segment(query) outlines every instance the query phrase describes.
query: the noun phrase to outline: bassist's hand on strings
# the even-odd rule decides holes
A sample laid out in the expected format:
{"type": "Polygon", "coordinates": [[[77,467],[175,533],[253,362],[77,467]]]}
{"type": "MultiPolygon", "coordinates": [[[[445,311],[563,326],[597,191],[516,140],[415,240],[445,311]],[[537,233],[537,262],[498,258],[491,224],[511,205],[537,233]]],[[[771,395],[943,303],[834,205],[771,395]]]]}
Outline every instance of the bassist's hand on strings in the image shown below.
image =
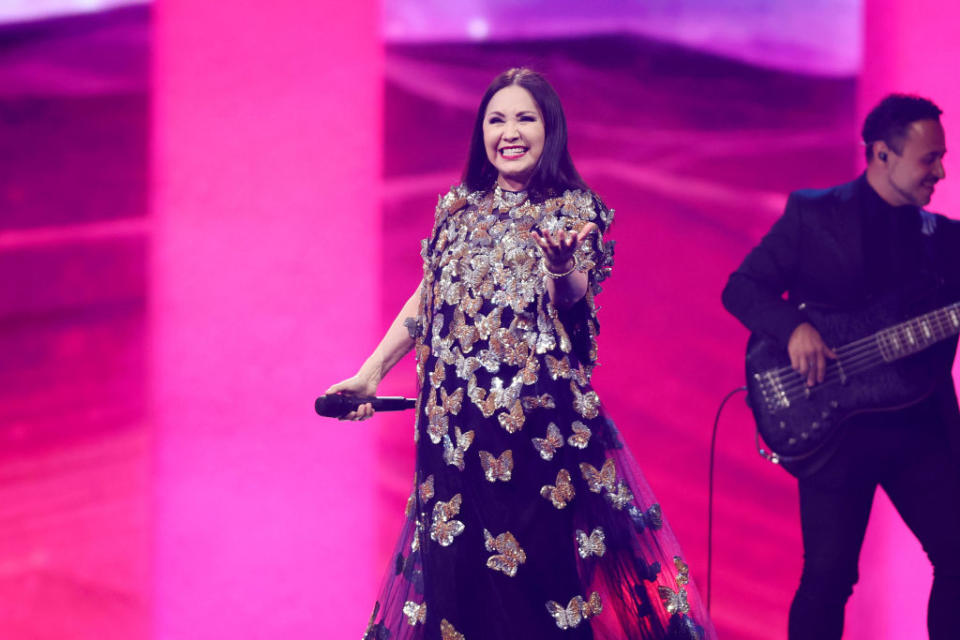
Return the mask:
{"type": "Polygon", "coordinates": [[[825,343],[817,330],[810,324],[805,322],[797,326],[790,336],[787,349],[792,368],[807,378],[806,385],[810,387],[817,383],[822,383],[825,377],[827,358],[836,359],[836,354],[825,343]]]}

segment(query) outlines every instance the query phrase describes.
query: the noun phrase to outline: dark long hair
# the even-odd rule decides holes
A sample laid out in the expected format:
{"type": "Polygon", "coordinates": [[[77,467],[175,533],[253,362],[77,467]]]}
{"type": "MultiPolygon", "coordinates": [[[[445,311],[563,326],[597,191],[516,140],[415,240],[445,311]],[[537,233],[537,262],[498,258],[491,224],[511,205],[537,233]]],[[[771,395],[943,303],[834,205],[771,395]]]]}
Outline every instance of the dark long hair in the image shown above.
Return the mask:
{"type": "Polygon", "coordinates": [[[541,74],[526,68],[512,68],[498,75],[491,83],[485,92],[479,105],[471,138],[466,166],[463,175],[463,182],[472,192],[492,189],[499,174],[487,158],[483,135],[483,123],[486,109],[494,94],[505,87],[516,85],[526,89],[532,96],[543,116],[545,139],[543,151],[527,186],[532,199],[538,201],[557,195],[568,189],[589,190],[577,171],[567,148],[567,130],[565,118],[559,97],[554,89],[541,74]]]}

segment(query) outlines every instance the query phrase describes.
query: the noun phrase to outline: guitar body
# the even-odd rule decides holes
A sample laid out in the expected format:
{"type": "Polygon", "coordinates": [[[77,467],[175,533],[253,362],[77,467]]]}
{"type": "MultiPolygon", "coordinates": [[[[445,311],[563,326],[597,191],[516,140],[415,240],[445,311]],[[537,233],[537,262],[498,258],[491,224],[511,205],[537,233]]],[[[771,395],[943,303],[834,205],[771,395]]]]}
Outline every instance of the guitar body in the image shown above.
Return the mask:
{"type": "Polygon", "coordinates": [[[915,404],[929,395],[950,369],[956,347],[956,339],[945,340],[956,333],[959,315],[956,304],[905,322],[903,310],[888,301],[882,301],[855,312],[844,312],[804,305],[803,310],[826,342],[839,356],[838,361],[829,363],[825,382],[807,388],[804,378],[791,369],[785,347],[771,339],[755,334],[751,336],[747,346],[746,364],[748,399],[759,432],[781,465],[795,476],[804,477],[822,466],[834,449],[838,433],[846,420],[858,414],[896,410],[915,404]],[[936,313],[937,325],[919,322],[936,313]]]}

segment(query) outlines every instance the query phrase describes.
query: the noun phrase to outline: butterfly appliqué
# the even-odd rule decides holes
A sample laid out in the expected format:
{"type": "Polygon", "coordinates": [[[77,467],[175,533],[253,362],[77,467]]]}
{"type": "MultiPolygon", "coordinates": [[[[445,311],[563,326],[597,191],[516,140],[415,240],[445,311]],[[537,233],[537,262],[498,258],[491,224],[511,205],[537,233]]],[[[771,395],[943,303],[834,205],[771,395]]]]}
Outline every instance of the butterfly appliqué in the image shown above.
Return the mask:
{"type": "Polygon", "coordinates": [[[430,347],[426,344],[421,343],[416,346],[417,371],[418,383],[421,387],[424,383],[425,369],[425,364],[431,352],[430,347]]]}
{"type": "Polygon", "coordinates": [[[686,590],[682,588],[675,592],[668,587],[662,585],[658,587],[658,593],[668,613],[672,614],[677,613],[689,613],[690,609],[686,590]]]}
{"type": "Polygon", "coordinates": [[[535,359],[530,357],[530,350],[527,344],[520,341],[511,329],[507,329],[501,328],[492,334],[489,341],[490,350],[505,363],[512,365],[521,365],[527,363],[528,359],[534,360],[534,372],[538,366],[535,359]]]}
{"type": "Polygon", "coordinates": [[[456,370],[456,374],[460,379],[470,381],[471,379],[475,379],[474,372],[481,366],[477,358],[473,356],[465,357],[461,354],[458,354],[455,365],[456,370]]]}
{"type": "Polygon", "coordinates": [[[550,375],[553,380],[557,380],[558,378],[571,379],[581,385],[586,385],[587,382],[586,377],[580,367],[575,368],[570,365],[568,356],[563,356],[559,359],[551,355],[547,354],[545,360],[550,375]]]}
{"type": "MultiPolygon", "coordinates": [[[[455,356],[452,347],[454,341],[452,337],[440,339],[435,335],[431,343],[431,347],[438,360],[446,364],[451,365],[455,362],[455,356]]],[[[434,387],[438,387],[440,380],[434,387]]],[[[435,374],[437,372],[435,367],[435,374]]]]}
{"type": "Polygon", "coordinates": [[[434,476],[432,473],[418,486],[420,500],[423,504],[434,497],[434,476]]]}
{"type": "Polygon", "coordinates": [[[581,463],[580,468],[584,479],[588,484],[590,491],[600,493],[604,488],[609,492],[613,492],[616,487],[616,470],[614,460],[611,458],[605,461],[602,467],[599,471],[592,465],[588,463],[581,463]]]}
{"type": "Polygon", "coordinates": [[[678,556],[673,556],[674,564],[678,572],[676,579],[678,584],[683,585],[687,585],[689,582],[689,566],[678,556]]]}
{"type": "Polygon", "coordinates": [[[580,415],[587,419],[592,419],[599,415],[599,411],[600,401],[595,391],[581,392],[575,383],[571,381],[570,386],[572,392],[574,396],[573,407],[580,415]]]}
{"type": "Polygon", "coordinates": [[[427,433],[433,443],[438,445],[448,431],[449,425],[449,420],[444,402],[448,401],[445,390],[442,390],[443,401],[439,404],[437,402],[437,396],[436,389],[431,388],[428,397],[425,408],[425,412],[428,419],[427,433]]]}
{"type": "Polygon", "coordinates": [[[480,337],[477,328],[466,321],[463,311],[457,309],[454,313],[454,319],[450,330],[450,334],[455,337],[460,344],[463,353],[469,353],[472,349],[474,344],[480,337]]]}
{"type": "Polygon", "coordinates": [[[670,614],[679,613],[687,614],[690,610],[687,592],[685,587],[689,582],[689,566],[678,556],[674,556],[673,561],[678,572],[676,576],[676,582],[678,586],[677,592],[664,585],[658,586],[658,593],[666,609],[670,614]]]}
{"type": "Polygon", "coordinates": [[[431,384],[434,388],[439,388],[446,377],[444,362],[440,359],[438,359],[435,364],[434,370],[429,376],[431,384]]]}
{"type": "Polygon", "coordinates": [[[512,533],[508,531],[499,535],[494,538],[488,530],[484,529],[485,548],[489,552],[498,552],[487,559],[486,566],[492,570],[500,571],[510,577],[514,577],[520,564],[526,562],[526,554],[512,533]]]}
{"type": "Polygon", "coordinates": [[[470,397],[474,404],[481,412],[485,418],[489,418],[496,412],[498,395],[494,390],[488,391],[478,386],[474,386],[470,393],[470,397]]]}
{"type": "Polygon", "coordinates": [[[614,508],[621,510],[635,498],[627,485],[623,480],[620,480],[617,485],[616,491],[608,492],[605,496],[611,503],[614,508]]]}
{"type": "Polygon", "coordinates": [[[406,601],[402,610],[407,619],[409,625],[414,626],[419,623],[421,624],[425,623],[427,610],[427,603],[418,603],[411,601],[406,601]]]}
{"type": "Polygon", "coordinates": [[[592,434],[590,429],[586,425],[579,421],[574,421],[571,426],[574,433],[568,437],[567,442],[569,445],[579,449],[584,449],[588,446],[590,438],[592,434]]]}
{"type": "Polygon", "coordinates": [[[506,450],[498,457],[487,451],[481,450],[478,452],[483,470],[486,478],[489,482],[493,483],[499,480],[506,482],[510,480],[514,464],[512,450],[506,450]]]}
{"type": "Polygon", "coordinates": [[[598,592],[592,592],[589,598],[585,600],[582,606],[582,614],[585,620],[591,618],[602,613],[602,602],[598,592]]]}
{"type": "Polygon", "coordinates": [[[475,324],[480,336],[485,340],[488,340],[491,334],[501,327],[502,308],[498,307],[493,310],[485,317],[481,314],[477,313],[475,324]]]}
{"type": "Polygon", "coordinates": [[[573,597],[565,608],[556,601],[547,601],[546,607],[560,629],[576,628],[582,621],[598,615],[602,612],[602,602],[598,593],[594,591],[587,601],[579,595],[573,597]]]}
{"type": "Polygon", "coordinates": [[[581,596],[576,596],[571,599],[565,608],[557,602],[551,600],[546,603],[546,609],[555,620],[557,627],[563,630],[571,628],[576,628],[582,620],[582,608],[583,600],[581,596]]]}
{"type": "Polygon", "coordinates": [[[548,426],[545,438],[532,437],[532,444],[540,454],[541,458],[547,461],[552,460],[558,448],[562,447],[564,443],[563,438],[556,424],[551,422],[548,426]]]}
{"type": "Polygon", "coordinates": [[[555,485],[543,485],[540,492],[542,497],[551,501],[555,508],[562,509],[575,497],[575,490],[571,480],[571,475],[566,469],[562,469],[558,472],[555,485]]]}
{"type": "Polygon", "coordinates": [[[443,455],[444,462],[448,465],[455,466],[462,471],[465,465],[464,454],[473,442],[476,433],[472,430],[463,433],[459,427],[455,427],[455,431],[456,445],[454,445],[448,433],[443,436],[443,444],[444,448],[443,455]]]}
{"type": "Polygon", "coordinates": [[[480,309],[483,301],[481,297],[474,297],[468,294],[462,297],[461,302],[461,307],[467,316],[471,317],[471,318],[475,316],[480,309]]]}
{"type": "Polygon", "coordinates": [[[451,544],[456,536],[460,535],[465,530],[465,525],[460,521],[453,519],[459,513],[462,502],[462,495],[458,492],[448,502],[438,501],[433,508],[430,536],[432,540],[445,547],[451,544]]]}
{"type": "Polygon", "coordinates": [[[512,434],[522,429],[525,419],[522,404],[518,398],[508,413],[502,413],[497,416],[501,426],[508,432],[512,434]]]}
{"type": "Polygon", "coordinates": [[[460,282],[453,282],[448,274],[451,272],[445,270],[440,282],[441,289],[440,296],[447,305],[453,306],[457,306],[466,292],[466,287],[464,283],[460,282]]]}
{"type": "Polygon", "coordinates": [[[466,640],[463,634],[459,633],[451,623],[445,619],[441,619],[441,640],[466,640]]]}
{"type": "Polygon", "coordinates": [[[556,348],[557,344],[556,338],[554,334],[555,327],[551,321],[549,315],[551,311],[555,314],[557,310],[551,305],[546,305],[542,303],[538,307],[538,311],[535,318],[537,331],[536,336],[536,342],[534,347],[537,354],[547,354],[556,348]]]}
{"type": "Polygon", "coordinates": [[[545,359],[550,375],[553,380],[557,380],[559,378],[568,378],[570,375],[571,367],[568,359],[565,355],[560,359],[548,354],[546,354],[545,359]]]}
{"type": "Polygon", "coordinates": [[[463,387],[448,395],[446,389],[440,389],[440,404],[437,403],[436,390],[430,389],[430,395],[427,399],[427,415],[428,419],[427,432],[433,444],[439,444],[450,427],[450,419],[446,416],[457,415],[463,407],[463,387]]]}
{"type": "Polygon", "coordinates": [[[628,508],[628,512],[633,521],[634,527],[638,533],[646,529],[659,530],[663,525],[662,511],[659,503],[653,503],[647,510],[643,511],[632,505],[628,508]]]}
{"type": "Polygon", "coordinates": [[[539,366],[537,359],[533,357],[529,357],[526,361],[523,367],[519,373],[524,385],[531,385],[537,382],[539,366]]]}
{"type": "Polygon", "coordinates": [[[540,396],[528,396],[521,398],[522,405],[524,410],[529,412],[541,408],[545,408],[552,409],[556,407],[554,397],[547,393],[545,393],[540,396]]]}
{"type": "Polygon", "coordinates": [[[586,559],[592,556],[602,557],[606,551],[604,530],[600,527],[596,527],[589,535],[583,531],[578,529],[575,533],[578,545],[578,553],[582,559],[586,559]]]}
{"type": "Polygon", "coordinates": [[[464,390],[462,387],[457,389],[454,393],[448,395],[446,389],[441,389],[441,404],[445,412],[454,415],[458,415],[462,407],[464,394],[464,390]]]}

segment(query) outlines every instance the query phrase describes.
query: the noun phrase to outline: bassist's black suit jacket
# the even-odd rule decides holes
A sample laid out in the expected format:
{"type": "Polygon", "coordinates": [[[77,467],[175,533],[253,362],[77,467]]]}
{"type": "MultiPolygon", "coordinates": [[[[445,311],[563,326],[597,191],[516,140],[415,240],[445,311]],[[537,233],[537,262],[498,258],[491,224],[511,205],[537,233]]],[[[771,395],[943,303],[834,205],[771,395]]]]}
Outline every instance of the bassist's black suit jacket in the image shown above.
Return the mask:
{"type": "MultiPolygon", "coordinates": [[[[867,304],[879,291],[864,256],[864,226],[870,219],[864,213],[866,179],[862,174],[857,180],[828,189],[796,191],[790,195],[783,215],[730,277],[722,296],[724,306],[752,332],[768,334],[785,347],[793,330],[807,319],[798,307],[801,302],[822,304],[842,310],[854,310],[867,304]]],[[[960,300],[960,223],[940,215],[918,210],[914,230],[903,238],[905,246],[913,246],[924,271],[938,277],[941,285],[938,303],[942,305],[960,300]]],[[[948,426],[955,454],[960,454],[960,416],[949,366],[937,374],[942,380],[937,395],[940,412],[948,426]]]]}

